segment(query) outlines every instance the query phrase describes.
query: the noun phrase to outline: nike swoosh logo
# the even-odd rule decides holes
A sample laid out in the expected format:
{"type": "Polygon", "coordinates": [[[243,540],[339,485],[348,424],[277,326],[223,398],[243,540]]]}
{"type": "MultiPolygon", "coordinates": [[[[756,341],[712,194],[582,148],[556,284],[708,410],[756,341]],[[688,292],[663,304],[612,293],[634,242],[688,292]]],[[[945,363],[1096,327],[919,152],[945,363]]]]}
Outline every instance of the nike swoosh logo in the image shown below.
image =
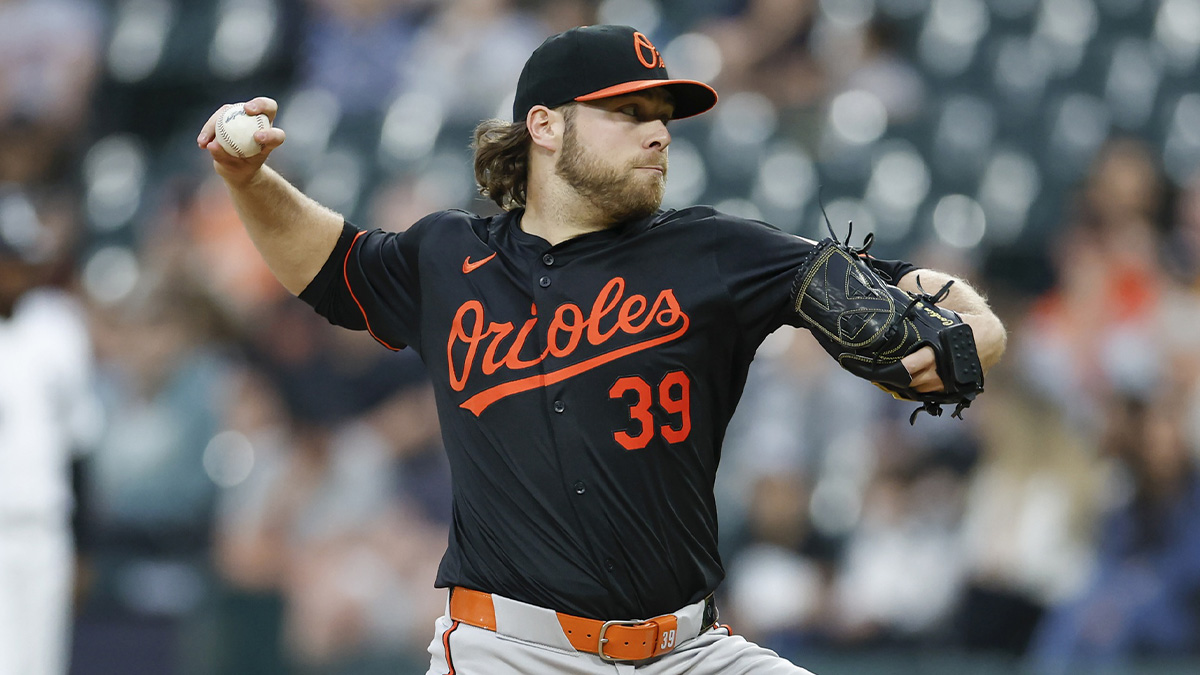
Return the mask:
{"type": "Polygon", "coordinates": [[[472,262],[469,255],[464,260],[462,270],[464,274],[468,274],[491,260],[497,255],[494,251],[492,254],[480,260],[472,262]]]}

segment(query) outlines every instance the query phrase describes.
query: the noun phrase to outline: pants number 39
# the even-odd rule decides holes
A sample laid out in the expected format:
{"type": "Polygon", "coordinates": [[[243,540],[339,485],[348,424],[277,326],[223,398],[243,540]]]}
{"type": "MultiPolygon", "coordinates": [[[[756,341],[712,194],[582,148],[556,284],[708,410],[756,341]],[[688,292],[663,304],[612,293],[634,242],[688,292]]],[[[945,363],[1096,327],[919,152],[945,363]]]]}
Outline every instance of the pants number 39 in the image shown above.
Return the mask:
{"type": "Polygon", "coordinates": [[[660,642],[659,649],[670,649],[674,647],[676,635],[676,630],[668,630],[663,633],[660,642]]]}
{"type": "Polygon", "coordinates": [[[669,443],[678,443],[687,439],[691,430],[690,407],[690,380],[683,371],[673,371],[666,374],[658,384],[656,398],[650,384],[640,376],[628,376],[619,378],[609,390],[609,398],[628,400],[627,395],[633,393],[633,401],[629,406],[630,421],[636,423],[636,428],[630,427],[613,433],[614,439],[627,450],[637,450],[645,448],[651,441],[656,431],[656,423],[651,407],[657,397],[657,405],[669,418],[669,423],[657,427],[663,439],[669,443]]]}

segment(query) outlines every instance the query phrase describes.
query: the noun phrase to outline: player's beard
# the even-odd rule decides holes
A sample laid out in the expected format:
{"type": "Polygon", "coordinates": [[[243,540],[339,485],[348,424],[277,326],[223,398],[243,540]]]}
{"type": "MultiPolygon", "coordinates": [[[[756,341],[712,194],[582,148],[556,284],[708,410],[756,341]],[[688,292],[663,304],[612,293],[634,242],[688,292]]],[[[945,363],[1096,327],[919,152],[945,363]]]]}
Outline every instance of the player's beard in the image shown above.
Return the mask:
{"type": "Polygon", "coordinates": [[[589,201],[612,223],[620,223],[652,215],[660,206],[664,195],[667,166],[665,154],[661,159],[650,159],[623,167],[612,166],[578,140],[573,122],[568,120],[563,142],[562,152],[556,162],[555,172],[581,196],[589,201]],[[638,166],[662,166],[663,174],[637,169],[638,166]]]}

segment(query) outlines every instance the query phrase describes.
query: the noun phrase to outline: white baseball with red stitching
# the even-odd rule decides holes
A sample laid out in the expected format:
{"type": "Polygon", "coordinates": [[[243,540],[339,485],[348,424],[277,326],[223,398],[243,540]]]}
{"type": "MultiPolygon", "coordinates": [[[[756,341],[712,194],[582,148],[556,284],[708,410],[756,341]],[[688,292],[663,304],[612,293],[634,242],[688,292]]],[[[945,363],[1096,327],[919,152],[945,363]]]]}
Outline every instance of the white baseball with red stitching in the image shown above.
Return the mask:
{"type": "Polygon", "coordinates": [[[254,135],[257,131],[266,129],[270,127],[270,122],[267,116],[262,114],[254,115],[248,115],[245,111],[242,103],[230,105],[218,119],[215,131],[217,141],[226,152],[241,158],[247,158],[258,154],[262,149],[261,145],[254,139],[254,135]]]}

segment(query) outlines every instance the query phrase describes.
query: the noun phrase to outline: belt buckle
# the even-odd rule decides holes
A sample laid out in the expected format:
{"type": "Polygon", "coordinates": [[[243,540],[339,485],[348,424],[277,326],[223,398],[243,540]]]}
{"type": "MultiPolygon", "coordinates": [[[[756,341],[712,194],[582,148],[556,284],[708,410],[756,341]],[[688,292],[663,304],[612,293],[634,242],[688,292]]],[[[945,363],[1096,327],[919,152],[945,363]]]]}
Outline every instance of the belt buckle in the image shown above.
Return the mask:
{"type": "Polygon", "coordinates": [[[610,641],[604,636],[610,627],[617,626],[637,626],[646,622],[640,620],[611,620],[603,623],[599,631],[598,638],[597,655],[605,662],[613,663],[623,661],[620,659],[609,656],[604,653],[604,645],[610,641]]]}

